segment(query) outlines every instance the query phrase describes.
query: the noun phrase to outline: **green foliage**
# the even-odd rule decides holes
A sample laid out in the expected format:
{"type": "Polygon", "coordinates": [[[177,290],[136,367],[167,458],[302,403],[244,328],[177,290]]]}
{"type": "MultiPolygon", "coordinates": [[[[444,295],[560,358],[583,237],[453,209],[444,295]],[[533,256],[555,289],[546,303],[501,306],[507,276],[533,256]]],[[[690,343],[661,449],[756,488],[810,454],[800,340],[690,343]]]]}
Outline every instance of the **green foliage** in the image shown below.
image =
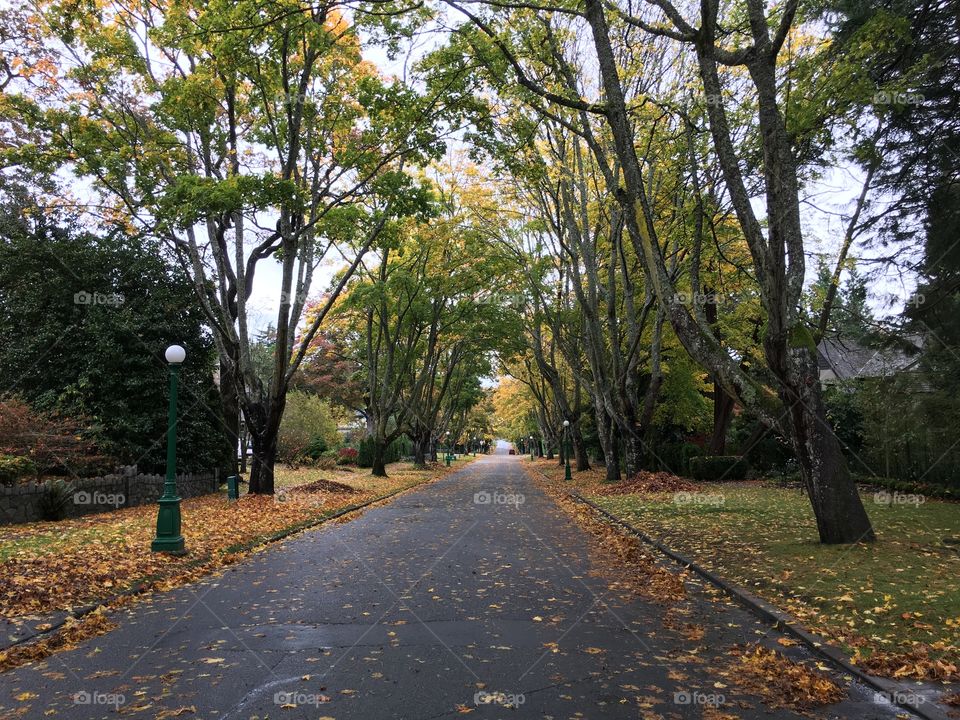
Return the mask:
{"type": "Polygon", "coordinates": [[[692,460],[702,455],[703,451],[699,446],[692,443],[679,442],[668,442],[664,443],[656,443],[653,448],[652,467],[657,470],[664,471],[683,476],[691,475],[691,464],[692,460]]]}
{"type": "MultiPolygon", "coordinates": [[[[412,444],[407,436],[400,436],[387,446],[384,456],[385,464],[395,462],[412,453],[412,444]]],[[[358,467],[369,468],[373,466],[376,444],[375,438],[367,437],[358,442],[356,463],[358,467]]]]}
{"type": "Polygon", "coordinates": [[[326,455],[328,451],[328,443],[327,438],[319,434],[311,439],[304,452],[304,456],[315,461],[326,455]]]}
{"type": "Polygon", "coordinates": [[[49,480],[44,483],[42,494],[39,500],[39,508],[43,520],[54,521],[62,520],[67,514],[67,509],[73,498],[73,486],[62,479],[49,480]]]}
{"type": "Polygon", "coordinates": [[[827,418],[833,430],[848,456],[856,456],[861,453],[865,442],[863,412],[858,400],[856,383],[833,383],[824,389],[823,395],[827,411],[827,418]]]}
{"type": "Polygon", "coordinates": [[[28,457],[3,454],[0,454],[0,484],[5,485],[12,485],[24,478],[36,474],[36,466],[28,457]]]}
{"type": "Polygon", "coordinates": [[[278,437],[278,460],[290,464],[311,460],[318,460],[327,449],[339,443],[340,439],[335,418],[331,410],[329,402],[315,395],[300,391],[292,391],[288,395],[278,437]]]}
{"type": "Polygon", "coordinates": [[[117,234],[103,236],[83,230],[77,217],[44,215],[25,194],[12,194],[0,198],[0,337],[0,386],[17,388],[18,394],[38,410],[89,419],[89,428],[100,451],[125,464],[138,464],[143,471],[156,472],[165,468],[166,411],[168,399],[168,369],[162,353],[174,341],[187,349],[187,359],[180,373],[180,413],[178,423],[178,459],[180,471],[208,470],[226,460],[219,395],[212,377],[216,352],[189,282],[175,274],[158,243],[117,234]]]}
{"type": "Polygon", "coordinates": [[[699,481],[717,481],[722,480],[726,481],[741,480],[745,478],[748,468],[747,462],[741,456],[704,456],[700,457],[693,457],[689,459],[690,472],[693,478],[699,481]]]}
{"type": "Polygon", "coordinates": [[[179,176],[166,190],[159,202],[158,212],[173,229],[182,229],[190,227],[203,220],[209,213],[230,214],[247,209],[260,210],[272,207],[297,205],[298,190],[295,184],[268,174],[260,176],[233,176],[220,180],[192,175],[179,176]]]}

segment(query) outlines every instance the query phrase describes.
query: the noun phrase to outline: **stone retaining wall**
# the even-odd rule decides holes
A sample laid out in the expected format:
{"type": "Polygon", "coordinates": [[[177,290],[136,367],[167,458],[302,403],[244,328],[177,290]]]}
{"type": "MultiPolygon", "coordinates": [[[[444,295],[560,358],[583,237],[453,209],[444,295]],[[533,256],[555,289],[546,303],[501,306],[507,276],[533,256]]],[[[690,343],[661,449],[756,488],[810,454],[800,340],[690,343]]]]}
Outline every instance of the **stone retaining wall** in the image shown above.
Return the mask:
{"type": "MultiPolygon", "coordinates": [[[[66,507],[66,516],[71,517],[152,503],[156,502],[163,492],[164,475],[139,474],[135,466],[122,468],[116,473],[99,477],[68,480],[73,497],[66,507]]],[[[44,483],[28,482],[9,487],[0,486],[0,525],[31,522],[43,519],[43,499],[48,490],[44,483]]],[[[187,498],[217,492],[220,474],[216,472],[180,475],[177,479],[177,487],[180,497],[187,498]]]]}

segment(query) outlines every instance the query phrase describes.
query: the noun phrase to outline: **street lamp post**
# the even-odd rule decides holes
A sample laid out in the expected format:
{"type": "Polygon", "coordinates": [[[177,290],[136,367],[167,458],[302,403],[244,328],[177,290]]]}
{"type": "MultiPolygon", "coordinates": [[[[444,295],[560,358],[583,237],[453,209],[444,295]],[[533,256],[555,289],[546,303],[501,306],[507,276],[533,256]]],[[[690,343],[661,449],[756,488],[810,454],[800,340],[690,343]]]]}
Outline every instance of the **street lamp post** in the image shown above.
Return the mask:
{"type": "Polygon", "coordinates": [[[572,480],[570,456],[571,450],[569,440],[569,428],[570,424],[569,420],[563,420],[564,434],[564,445],[565,467],[565,480],[568,481],[572,480]]]}
{"type": "Polygon", "coordinates": [[[530,449],[530,458],[532,462],[534,458],[534,447],[533,443],[534,439],[532,435],[529,437],[530,449]]]}
{"type": "Polygon", "coordinates": [[[450,438],[450,431],[446,431],[445,436],[446,442],[445,463],[448,468],[450,465],[451,459],[450,446],[449,448],[450,438]]]}
{"type": "Polygon", "coordinates": [[[176,481],[176,433],[178,378],[180,367],[186,356],[184,348],[178,345],[170,345],[165,352],[165,358],[169,365],[169,389],[166,474],[163,493],[159,501],[156,536],[151,545],[151,551],[181,554],[185,552],[184,540],[181,534],[181,525],[180,498],[177,494],[176,481]]]}

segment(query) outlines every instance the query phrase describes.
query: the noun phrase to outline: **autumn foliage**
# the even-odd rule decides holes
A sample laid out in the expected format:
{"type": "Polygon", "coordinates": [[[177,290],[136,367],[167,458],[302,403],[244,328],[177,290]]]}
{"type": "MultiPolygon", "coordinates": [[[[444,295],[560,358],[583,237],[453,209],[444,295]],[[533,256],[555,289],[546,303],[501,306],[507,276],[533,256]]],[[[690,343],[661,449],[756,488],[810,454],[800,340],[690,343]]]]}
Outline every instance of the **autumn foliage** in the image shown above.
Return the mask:
{"type": "Polygon", "coordinates": [[[0,454],[28,459],[37,476],[48,474],[61,474],[80,475],[97,470],[107,462],[107,458],[98,453],[94,442],[88,438],[89,424],[85,419],[67,417],[59,414],[38,412],[20,399],[0,400],[0,454]]]}

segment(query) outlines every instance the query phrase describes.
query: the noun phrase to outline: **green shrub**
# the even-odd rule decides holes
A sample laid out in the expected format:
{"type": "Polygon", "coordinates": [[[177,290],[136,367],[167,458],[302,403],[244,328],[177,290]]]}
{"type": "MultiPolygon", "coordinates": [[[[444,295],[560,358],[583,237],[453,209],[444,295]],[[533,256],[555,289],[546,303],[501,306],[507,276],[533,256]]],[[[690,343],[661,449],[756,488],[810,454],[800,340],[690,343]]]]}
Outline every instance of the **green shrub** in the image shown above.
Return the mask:
{"type": "MultiPolygon", "coordinates": [[[[387,447],[384,460],[385,464],[395,462],[402,457],[412,453],[412,442],[405,436],[401,436],[395,440],[387,447]]],[[[374,451],[375,444],[373,438],[367,437],[360,441],[357,446],[357,453],[356,464],[362,468],[367,468],[372,467],[373,463],[374,451]]]]}
{"type": "Polygon", "coordinates": [[[315,395],[303,392],[295,391],[288,394],[285,408],[278,436],[278,460],[287,464],[293,464],[308,460],[316,460],[328,448],[339,443],[339,435],[336,422],[329,403],[315,395]]]}
{"type": "Polygon", "coordinates": [[[0,484],[7,485],[12,485],[24,477],[36,474],[36,466],[28,457],[0,454],[0,484]]]}
{"type": "Polygon", "coordinates": [[[306,447],[303,453],[305,457],[315,461],[318,460],[326,454],[328,450],[328,443],[326,438],[321,435],[314,436],[306,447]]]}
{"type": "Polygon", "coordinates": [[[731,480],[743,480],[746,476],[748,464],[742,457],[736,456],[703,456],[690,458],[690,469],[692,477],[697,480],[704,481],[731,480]]]}
{"type": "Polygon", "coordinates": [[[954,501],[960,499],[960,490],[944,486],[937,483],[917,482],[906,480],[854,474],[854,479],[858,484],[871,486],[899,492],[918,494],[928,497],[954,501]]]}
{"type": "Polygon", "coordinates": [[[73,487],[62,479],[45,481],[38,505],[43,520],[54,521],[62,520],[67,515],[67,509],[73,498],[73,487]]]}

